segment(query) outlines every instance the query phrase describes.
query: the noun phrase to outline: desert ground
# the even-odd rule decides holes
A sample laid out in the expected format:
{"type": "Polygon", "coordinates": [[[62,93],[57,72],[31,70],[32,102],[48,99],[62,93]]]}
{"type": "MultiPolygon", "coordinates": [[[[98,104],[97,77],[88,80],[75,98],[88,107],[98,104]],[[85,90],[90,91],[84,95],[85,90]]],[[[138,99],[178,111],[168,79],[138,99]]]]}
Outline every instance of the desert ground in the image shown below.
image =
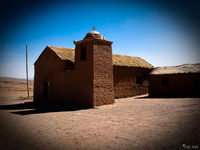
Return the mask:
{"type": "MultiPolygon", "coordinates": [[[[116,99],[114,104],[91,109],[71,108],[66,106],[62,106],[50,104],[34,104],[32,98],[27,98],[26,89],[26,84],[25,80],[21,80],[6,78],[0,78],[0,150],[73,150],[77,149],[96,150],[152,150],[175,149],[173,150],[184,149],[200,149],[200,98],[149,98],[148,95],[144,95],[126,98],[116,99]]],[[[33,96],[33,81],[30,81],[30,96],[33,96]]]]}

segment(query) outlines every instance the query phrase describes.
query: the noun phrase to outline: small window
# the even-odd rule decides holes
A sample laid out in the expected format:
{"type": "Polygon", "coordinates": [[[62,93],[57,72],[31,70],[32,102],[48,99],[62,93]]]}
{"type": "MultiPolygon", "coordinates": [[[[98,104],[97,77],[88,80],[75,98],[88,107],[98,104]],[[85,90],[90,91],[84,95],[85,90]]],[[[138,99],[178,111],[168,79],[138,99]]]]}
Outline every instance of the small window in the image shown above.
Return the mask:
{"type": "Polygon", "coordinates": [[[86,59],[86,48],[82,48],[80,52],[80,59],[81,61],[85,61],[86,59]]]}
{"type": "Polygon", "coordinates": [[[141,79],[139,75],[137,75],[136,78],[136,84],[141,84],[141,79]]]}
{"type": "Polygon", "coordinates": [[[166,86],[170,85],[169,84],[169,79],[167,78],[162,78],[161,81],[161,85],[166,86]]]}

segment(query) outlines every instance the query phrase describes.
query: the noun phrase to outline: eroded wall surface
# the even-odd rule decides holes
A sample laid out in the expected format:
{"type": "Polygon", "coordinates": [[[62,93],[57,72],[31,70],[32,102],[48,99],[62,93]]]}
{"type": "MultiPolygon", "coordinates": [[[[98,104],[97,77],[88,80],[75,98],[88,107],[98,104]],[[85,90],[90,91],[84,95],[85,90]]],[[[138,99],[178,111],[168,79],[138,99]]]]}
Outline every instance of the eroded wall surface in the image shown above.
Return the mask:
{"type": "Polygon", "coordinates": [[[96,44],[98,45],[94,45],[94,55],[93,53],[94,59],[94,65],[93,67],[94,71],[93,90],[94,105],[97,106],[101,105],[112,104],[115,102],[114,99],[113,79],[113,74],[112,55],[112,51],[111,44],[96,44]]]}

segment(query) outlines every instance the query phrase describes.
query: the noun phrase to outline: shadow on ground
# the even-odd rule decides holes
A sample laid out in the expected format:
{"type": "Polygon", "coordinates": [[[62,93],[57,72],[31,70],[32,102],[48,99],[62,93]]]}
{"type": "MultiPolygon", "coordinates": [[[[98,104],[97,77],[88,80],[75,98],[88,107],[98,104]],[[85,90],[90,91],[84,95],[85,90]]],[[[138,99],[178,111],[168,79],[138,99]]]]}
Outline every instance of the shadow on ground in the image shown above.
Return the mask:
{"type": "Polygon", "coordinates": [[[163,99],[161,98],[166,99],[179,98],[200,98],[200,96],[196,96],[186,95],[171,95],[163,96],[165,95],[161,96],[154,96],[144,95],[146,96],[135,97],[135,99],[149,99],[147,98],[151,99],[154,98],[163,99]]]}
{"type": "Polygon", "coordinates": [[[39,103],[29,102],[25,102],[25,103],[9,105],[0,105],[0,110],[19,110],[21,111],[10,112],[14,114],[25,115],[37,114],[44,113],[56,112],[69,111],[76,111],[84,109],[88,109],[90,108],[82,107],[70,106],[62,105],[62,106],[58,104],[52,103],[39,103]]]}

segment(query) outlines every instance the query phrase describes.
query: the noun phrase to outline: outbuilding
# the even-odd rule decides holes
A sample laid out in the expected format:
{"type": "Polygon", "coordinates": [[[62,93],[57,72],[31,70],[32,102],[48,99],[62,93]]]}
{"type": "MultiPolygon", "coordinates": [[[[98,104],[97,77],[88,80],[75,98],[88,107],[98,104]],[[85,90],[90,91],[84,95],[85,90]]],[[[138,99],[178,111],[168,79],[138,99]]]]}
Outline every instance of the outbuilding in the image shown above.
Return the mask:
{"type": "Polygon", "coordinates": [[[183,65],[176,66],[162,67],[158,67],[156,68],[150,73],[149,78],[149,96],[200,96],[200,64],[187,64],[183,65]]]}

